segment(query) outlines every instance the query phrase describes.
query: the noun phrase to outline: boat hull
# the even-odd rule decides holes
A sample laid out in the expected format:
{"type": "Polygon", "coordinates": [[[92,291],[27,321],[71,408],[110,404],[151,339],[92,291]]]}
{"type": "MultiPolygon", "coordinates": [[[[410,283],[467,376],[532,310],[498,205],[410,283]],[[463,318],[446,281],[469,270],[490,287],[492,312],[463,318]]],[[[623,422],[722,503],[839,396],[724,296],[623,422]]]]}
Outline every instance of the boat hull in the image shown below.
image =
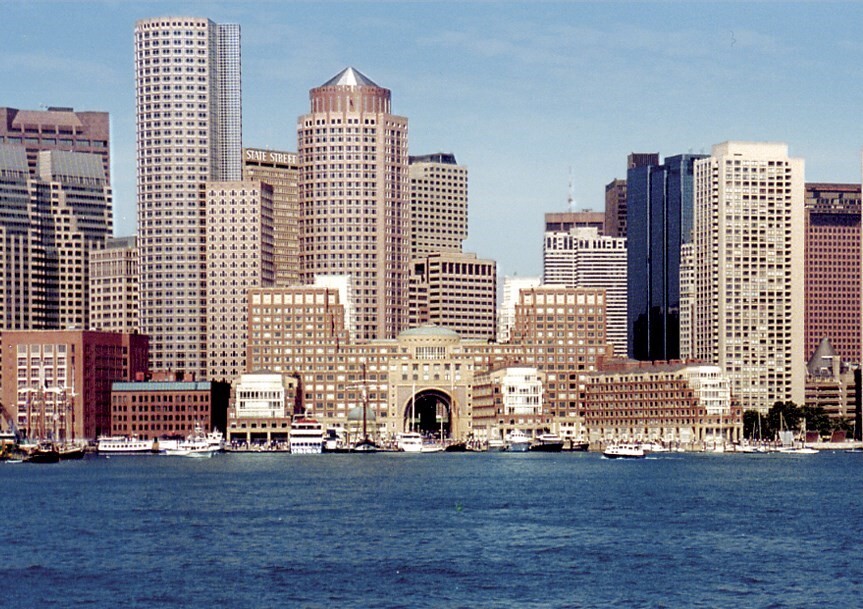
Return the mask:
{"type": "Polygon", "coordinates": [[[562,452],[564,445],[562,441],[560,442],[539,443],[530,446],[528,451],[535,452],[545,452],[549,453],[562,452]]]}

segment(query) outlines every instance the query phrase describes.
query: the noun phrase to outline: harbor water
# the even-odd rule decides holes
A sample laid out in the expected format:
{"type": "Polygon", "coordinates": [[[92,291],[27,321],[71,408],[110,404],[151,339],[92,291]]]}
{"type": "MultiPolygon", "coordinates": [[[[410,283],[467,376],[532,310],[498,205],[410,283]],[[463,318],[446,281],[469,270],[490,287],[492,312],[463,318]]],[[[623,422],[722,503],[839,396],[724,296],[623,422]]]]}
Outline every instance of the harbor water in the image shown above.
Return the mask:
{"type": "Polygon", "coordinates": [[[596,454],[483,453],[299,455],[277,454],[222,454],[206,460],[159,456],[95,457],[52,465],[0,464],[0,489],[4,518],[0,533],[4,567],[1,607],[268,608],[456,608],[859,607],[863,602],[863,453],[822,453],[814,455],[663,454],[639,461],[607,460],[596,454]]]}

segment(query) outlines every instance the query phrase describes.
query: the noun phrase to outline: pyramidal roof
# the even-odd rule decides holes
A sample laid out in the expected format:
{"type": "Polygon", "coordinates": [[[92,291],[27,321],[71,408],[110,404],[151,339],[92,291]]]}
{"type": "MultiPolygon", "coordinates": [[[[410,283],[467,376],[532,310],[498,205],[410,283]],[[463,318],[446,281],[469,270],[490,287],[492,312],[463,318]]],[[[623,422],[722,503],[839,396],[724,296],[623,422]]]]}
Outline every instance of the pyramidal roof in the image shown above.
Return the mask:
{"type": "Polygon", "coordinates": [[[379,87],[379,86],[353,67],[348,67],[320,86],[364,86],[379,87]]]}
{"type": "Polygon", "coordinates": [[[814,376],[824,372],[832,373],[832,360],[836,355],[829,338],[824,337],[821,341],[818,347],[810,359],[807,365],[810,374],[814,376]]]}

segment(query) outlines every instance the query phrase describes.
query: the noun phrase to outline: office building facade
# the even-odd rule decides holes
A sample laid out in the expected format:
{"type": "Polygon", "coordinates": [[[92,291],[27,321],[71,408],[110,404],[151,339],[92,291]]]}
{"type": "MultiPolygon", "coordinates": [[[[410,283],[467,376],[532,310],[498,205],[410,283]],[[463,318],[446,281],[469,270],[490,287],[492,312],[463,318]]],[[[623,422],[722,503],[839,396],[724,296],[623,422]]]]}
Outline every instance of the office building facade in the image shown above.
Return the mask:
{"type": "Polygon", "coordinates": [[[207,372],[206,323],[206,245],[204,183],[211,181],[235,181],[241,179],[241,119],[240,32],[238,24],[217,24],[202,17],[163,17],[138,21],[134,27],[136,97],[138,240],[140,259],[140,321],[142,331],[151,337],[152,368],[191,372],[201,379],[207,372]]]}
{"type": "Polygon", "coordinates": [[[135,236],[131,237],[110,238],[106,241],[105,248],[91,253],[90,260],[90,315],[92,328],[101,331],[136,333],[140,331],[138,316],[138,252],[135,236]]]}
{"type": "Polygon", "coordinates": [[[605,186],[605,233],[610,236],[615,237],[627,237],[627,180],[615,179],[605,186]]]}
{"type": "Polygon", "coordinates": [[[360,339],[394,338],[406,323],[409,244],[409,189],[407,143],[407,119],[391,114],[391,92],[375,83],[353,68],[347,68],[321,86],[310,90],[311,112],[298,119],[298,147],[300,159],[300,187],[303,272],[304,283],[310,283],[315,275],[350,274],[355,298],[356,329],[360,339]]]}
{"type": "Polygon", "coordinates": [[[563,232],[547,231],[544,236],[543,259],[543,284],[587,288],[600,288],[605,290],[606,296],[605,334],[618,356],[624,354],[626,349],[627,258],[627,239],[601,236],[595,227],[579,227],[563,232]]]}
{"type": "Polygon", "coordinates": [[[37,151],[35,172],[31,172],[26,148],[21,144],[0,144],[0,256],[3,260],[0,276],[0,329],[82,329],[91,327],[89,308],[89,260],[91,253],[102,248],[113,231],[112,198],[101,160],[97,155],[57,150],[37,151]]]}
{"type": "Polygon", "coordinates": [[[454,154],[438,153],[426,155],[409,157],[410,195],[410,251],[412,259],[440,252],[460,253],[468,232],[468,173],[466,167],[458,165],[454,154]]]}
{"type": "Polygon", "coordinates": [[[38,166],[37,157],[38,152],[52,150],[93,154],[100,158],[106,182],[110,183],[110,121],[108,112],[88,111],[75,112],[73,108],[61,107],[49,107],[45,110],[22,110],[6,107],[0,107],[0,144],[4,143],[24,146],[30,173],[36,175],[38,166]]]}
{"type": "Polygon", "coordinates": [[[408,327],[415,327],[431,324],[448,328],[467,339],[494,339],[496,332],[497,267],[493,260],[480,260],[474,254],[462,253],[431,253],[412,260],[409,287],[409,310],[408,327]]]}
{"type": "Polygon", "coordinates": [[[275,270],[275,285],[296,285],[300,284],[301,268],[300,242],[299,171],[298,154],[292,152],[247,148],[243,149],[243,180],[263,181],[273,187],[273,251],[275,270]]]}
{"type": "Polygon", "coordinates": [[[842,360],[849,363],[859,363],[861,350],[861,239],[861,184],[850,184],[807,183],[805,197],[805,230],[806,238],[805,275],[806,294],[805,305],[805,353],[811,357],[825,337],[830,340],[832,347],[842,360]]]}
{"type": "Polygon", "coordinates": [[[693,352],[683,356],[719,366],[730,379],[732,391],[744,409],[765,412],[778,401],[803,404],[805,384],[804,319],[804,259],[803,159],[789,158],[786,144],[773,143],[728,142],[714,146],[710,157],[695,161],[694,180],[695,184],[692,261],[691,314],[691,339],[693,352]]]}
{"type": "Polygon", "coordinates": [[[207,184],[206,201],[207,337],[208,379],[227,383],[246,371],[245,354],[247,335],[247,291],[252,288],[272,286],[274,282],[273,189],[269,184],[254,181],[212,182],[207,184]]]}
{"type": "Polygon", "coordinates": [[[628,227],[627,248],[628,284],[627,308],[628,356],[638,360],[656,361],[678,359],[680,355],[680,288],[679,283],[681,246],[691,241],[693,210],[693,169],[695,160],[706,155],[679,155],[666,158],[663,165],[643,165],[629,169],[627,176],[627,223],[628,227]]]}

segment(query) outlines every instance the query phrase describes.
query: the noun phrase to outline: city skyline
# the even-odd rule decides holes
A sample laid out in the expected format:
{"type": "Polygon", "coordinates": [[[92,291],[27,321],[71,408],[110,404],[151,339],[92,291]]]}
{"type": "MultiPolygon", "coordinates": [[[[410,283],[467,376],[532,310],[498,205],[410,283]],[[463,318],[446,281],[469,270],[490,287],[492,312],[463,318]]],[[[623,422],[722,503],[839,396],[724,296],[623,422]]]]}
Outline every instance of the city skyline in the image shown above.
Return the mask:
{"type": "Polygon", "coordinates": [[[540,275],[542,263],[543,213],[566,210],[570,167],[575,208],[602,211],[605,184],[625,176],[626,155],[634,151],[659,152],[662,157],[691,152],[708,153],[712,145],[729,140],[786,142],[791,155],[806,160],[806,182],[860,182],[860,140],[851,129],[861,94],[843,84],[857,77],[863,48],[854,29],[863,7],[848,3],[814,4],[638,4],[548,3],[537,6],[517,3],[424,4],[370,3],[305,4],[32,2],[3,4],[9,33],[0,43],[0,77],[4,82],[3,106],[34,109],[44,106],[74,107],[76,111],[107,111],[112,117],[111,149],[116,235],[131,235],[135,230],[134,21],[169,15],[207,17],[218,23],[238,23],[242,29],[243,83],[243,146],[296,151],[296,122],[308,109],[308,92],[350,65],[393,92],[393,113],[410,119],[409,154],[453,153],[470,172],[468,252],[497,261],[501,275],[540,275]]]}

